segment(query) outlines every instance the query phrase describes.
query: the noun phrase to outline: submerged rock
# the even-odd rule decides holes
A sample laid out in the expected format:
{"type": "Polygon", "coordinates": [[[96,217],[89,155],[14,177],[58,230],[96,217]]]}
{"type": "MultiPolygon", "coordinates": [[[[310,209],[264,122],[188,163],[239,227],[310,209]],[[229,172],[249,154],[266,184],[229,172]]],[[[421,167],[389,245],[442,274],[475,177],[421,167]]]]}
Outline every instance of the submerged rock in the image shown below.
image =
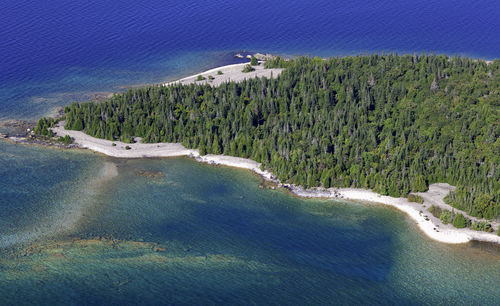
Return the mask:
{"type": "Polygon", "coordinates": [[[142,170],[141,171],[137,171],[136,174],[138,176],[148,177],[151,178],[162,177],[165,175],[160,171],[142,170]]]}

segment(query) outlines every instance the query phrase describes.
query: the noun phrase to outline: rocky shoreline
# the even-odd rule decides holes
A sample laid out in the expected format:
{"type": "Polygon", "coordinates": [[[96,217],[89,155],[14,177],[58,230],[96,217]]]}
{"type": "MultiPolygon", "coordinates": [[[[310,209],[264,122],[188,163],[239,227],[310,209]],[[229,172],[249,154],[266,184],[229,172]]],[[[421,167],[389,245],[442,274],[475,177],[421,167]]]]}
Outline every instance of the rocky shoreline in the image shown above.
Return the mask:
{"type": "MultiPolygon", "coordinates": [[[[370,190],[355,188],[331,188],[327,189],[320,187],[315,187],[307,189],[291,184],[282,183],[270,172],[261,169],[261,164],[249,159],[220,155],[206,155],[194,157],[196,161],[206,163],[212,165],[220,165],[246,169],[250,170],[259,175],[266,181],[274,183],[279,188],[285,189],[295,196],[303,198],[332,199],[346,200],[379,204],[390,206],[406,213],[424,233],[428,237],[432,239],[443,243],[456,244],[466,243],[473,240],[500,244],[500,237],[495,233],[491,233],[476,231],[469,229],[458,229],[449,224],[443,224],[440,219],[435,217],[427,211],[431,204],[439,202],[441,206],[445,206],[452,210],[452,207],[444,203],[443,199],[454,187],[448,184],[442,183],[430,184],[428,192],[417,194],[424,196],[427,201],[422,204],[410,202],[405,198],[396,198],[378,194],[370,190]]],[[[498,230],[498,225],[495,221],[496,230],[498,230]]]]}
{"type": "MultiPolygon", "coordinates": [[[[426,210],[431,206],[437,203],[441,206],[447,207],[450,210],[454,210],[466,215],[465,212],[459,211],[445,203],[443,199],[454,187],[448,184],[442,183],[430,184],[428,192],[416,194],[424,197],[424,203],[421,204],[409,201],[405,198],[395,198],[378,194],[370,190],[355,188],[331,188],[327,189],[320,187],[316,187],[308,189],[291,184],[281,183],[271,172],[261,169],[261,164],[249,159],[220,155],[210,155],[198,156],[188,156],[199,162],[206,163],[212,165],[219,165],[247,169],[261,176],[266,181],[277,185],[276,187],[285,189],[295,196],[303,198],[334,199],[380,204],[390,206],[404,212],[415,221],[417,226],[423,231],[425,235],[434,240],[445,243],[454,244],[466,243],[475,240],[500,244],[500,237],[495,233],[491,233],[476,231],[469,229],[458,229],[450,224],[443,224],[441,220],[435,217],[426,210]]],[[[499,226],[497,222],[493,222],[495,229],[498,230],[499,226]]]]}
{"type": "Polygon", "coordinates": [[[32,145],[44,147],[51,147],[61,149],[74,149],[81,147],[77,144],[73,143],[67,144],[60,142],[54,139],[45,139],[40,137],[18,136],[8,136],[10,135],[0,133],[0,140],[6,141],[13,144],[28,145],[32,145]]]}

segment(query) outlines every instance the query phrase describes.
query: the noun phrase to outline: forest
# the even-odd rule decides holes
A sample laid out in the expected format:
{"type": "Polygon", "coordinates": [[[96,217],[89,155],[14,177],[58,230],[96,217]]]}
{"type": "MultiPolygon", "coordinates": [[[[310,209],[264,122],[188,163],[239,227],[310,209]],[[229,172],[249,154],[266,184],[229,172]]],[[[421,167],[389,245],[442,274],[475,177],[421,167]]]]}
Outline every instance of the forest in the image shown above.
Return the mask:
{"type": "Polygon", "coordinates": [[[229,82],[216,87],[202,84],[157,86],[135,89],[116,95],[104,102],[73,103],[65,108],[66,129],[79,130],[99,138],[132,142],[134,137],[142,137],[144,142],[180,142],[188,148],[198,148],[202,154],[223,154],[248,158],[261,162],[263,167],[273,172],[281,181],[308,187],[316,186],[369,188],[384,195],[407,196],[409,192],[426,191],[430,183],[446,182],[458,187],[445,199],[453,206],[474,216],[492,219],[500,215],[500,107],[500,61],[487,62],[468,58],[439,55],[417,55],[376,54],[324,59],[302,57],[287,61],[279,58],[265,62],[266,67],[281,67],[286,69],[276,78],[254,78],[239,83],[229,82]]]}

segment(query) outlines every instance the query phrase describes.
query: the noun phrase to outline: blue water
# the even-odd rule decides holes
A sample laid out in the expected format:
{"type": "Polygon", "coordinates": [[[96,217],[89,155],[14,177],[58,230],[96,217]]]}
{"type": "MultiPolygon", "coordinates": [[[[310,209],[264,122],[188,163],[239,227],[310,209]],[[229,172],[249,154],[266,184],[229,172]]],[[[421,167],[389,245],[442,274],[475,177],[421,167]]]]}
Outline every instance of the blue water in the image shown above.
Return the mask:
{"type": "MultiPolygon", "coordinates": [[[[283,191],[258,188],[261,179],[245,171],[199,164],[187,159],[159,159],[121,160],[108,158],[86,151],[60,150],[0,143],[0,304],[240,304],[405,304],[496,305],[500,299],[500,249],[480,242],[457,246],[436,243],[423,236],[412,221],[399,212],[383,207],[353,203],[296,199],[283,191]],[[137,175],[144,170],[162,173],[157,178],[137,175]]],[[[380,52],[455,54],[487,59],[500,58],[500,3],[496,1],[432,0],[416,1],[175,1],[23,1],[3,0],[0,4],[0,124],[7,119],[35,119],[73,101],[84,101],[132,87],[175,79],[213,67],[236,62],[234,54],[243,50],[290,55],[331,56],[380,52]]]]}
{"type": "Polygon", "coordinates": [[[123,86],[156,83],[233,61],[234,51],[247,50],[293,55],[307,54],[325,56],[379,52],[429,52],[465,55],[490,59],[500,57],[500,2],[493,0],[472,1],[460,0],[416,0],[390,1],[348,0],[334,1],[322,0],[312,3],[308,1],[171,1],[148,0],[144,1],[65,1],[57,0],[47,1],[5,0],[1,2],[0,35],[0,119],[16,118],[31,119],[54,112],[55,107],[74,101],[85,101],[98,92],[114,92],[123,90],[123,86]]]}
{"type": "Polygon", "coordinates": [[[284,191],[259,188],[260,178],[246,171],[200,164],[185,158],[167,159],[117,160],[83,152],[36,149],[0,142],[4,163],[22,160],[9,175],[10,180],[30,185],[33,199],[20,198],[4,192],[0,201],[3,222],[0,228],[0,305],[29,304],[33,301],[43,304],[246,304],[404,304],[495,305],[500,298],[500,248],[486,244],[446,245],[431,241],[420,233],[414,223],[399,212],[379,206],[345,202],[296,199],[284,191]],[[99,171],[109,166],[116,167],[118,174],[101,181],[99,171]],[[4,237],[14,234],[20,244],[6,246],[4,237]],[[142,170],[162,174],[156,177],[138,175],[142,170]],[[78,207],[85,207],[84,215],[70,215],[78,207]],[[20,214],[31,223],[17,223],[20,214]],[[29,169],[45,167],[34,175],[29,169]]]}

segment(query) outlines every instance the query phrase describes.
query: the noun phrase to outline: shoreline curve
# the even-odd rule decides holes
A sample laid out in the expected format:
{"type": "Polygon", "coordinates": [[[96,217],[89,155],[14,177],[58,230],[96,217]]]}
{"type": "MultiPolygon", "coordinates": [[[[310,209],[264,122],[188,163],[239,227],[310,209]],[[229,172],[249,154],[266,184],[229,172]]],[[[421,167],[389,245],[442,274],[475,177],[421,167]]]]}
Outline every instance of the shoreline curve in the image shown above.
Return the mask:
{"type": "Polygon", "coordinates": [[[222,155],[201,155],[197,149],[188,149],[179,143],[135,143],[129,144],[117,141],[113,141],[95,138],[80,131],[65,130],[63,120],[52,129],[59,137],[68,135],[73,138],[78,147],[92,150],[108,156],[122,158],[179,157],[183,156],[192,158],[199,162],[215,165],[221,165],[250,170],[268,181],[273,182],[290,191],[294,195],[305,198],[324,198],[376,203],[393,207],[405,213],[416,222],[419,229],[428,237],[439,242],[451,244],[458,244],[467,243],[473,240],[500,244],[500,237],[493,233],[480,232],[469,229],[456,229],[450,224],[445,225],[437,218],[426,211],[429,206],[439,202],[439,206],[452,207],[444,203],[443,199],[454,187],[448,184],[442,183],[431,184],[427,193],[416,193],[425,199],[423,204],[410,202],[405,198],[397,198],[381,195],[367,189],[349,188],[331,188],[327,189],[319,187],[308,189],[290,184],[282,184],[271,172],[261,169],[261,164],[253,160],[237,157],[222,155]]]}

